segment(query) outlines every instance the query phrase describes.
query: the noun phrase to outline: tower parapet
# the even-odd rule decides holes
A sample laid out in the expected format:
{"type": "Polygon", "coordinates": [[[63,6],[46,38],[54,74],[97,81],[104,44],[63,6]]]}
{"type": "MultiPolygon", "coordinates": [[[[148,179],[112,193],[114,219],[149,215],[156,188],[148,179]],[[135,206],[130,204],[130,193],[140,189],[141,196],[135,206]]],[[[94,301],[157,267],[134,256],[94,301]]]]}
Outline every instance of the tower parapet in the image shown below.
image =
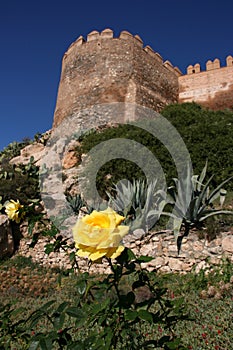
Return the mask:
{"type": "Polygon", "coordinates": [[[64,55],[62,62],[62,69],[54,118],[53,128],[57,126],[61,123],[63,119],[81,110],[98,104],[116,102],[127,102],[139,104],[150,108],[156,111],[160,111],[167,104],[177,102],[178,96],[178,81],[177,77],[182,74],[178,68],[173,66],[169,61],[164,61],[160,54],[156,52],[149,46],[144,46],[143,42],[139,35],[133,35],[127,31],[122,31],[118,37],[114,37],[112,29],[106,29],[100,32],[93,31],[87,35],[86,40],[81,36],[73,43],[69,47],[64,55]]]}
{"type": "Polygon", "coordinates": [[[226,66],[222,67],[220,65],[220,60],[217,58],[212,61],[208,60],[206,63],[206,70],[201,71],[199,62],[193,66],[194,65],[189,65],[187,69],[187,75],[185,75],[178,77],[179,85],[179,102],[196,102],[202,105],[216,110],[226,108],[233,109],[233,58],[230,54],[226,59],[226,66]]]}
{"type": "MultiPolygon", "coordinates": [[[[220,60],[217,58],[216,57],[213,61],[209,60],[206,63],[206,71],[218,69],[222,68],[224,68],[220,66],[220,60]]],[[[194,65],[189,65],[187,68],[187,75],[193,74],[195,73],[199,73],[201,72],[200,65],[201,64],[197,63],[193,66],[194,65]]],[[[226,59],[226,67],[230,67],[233,66],[233,58],[230,54],[226,59]]]]}

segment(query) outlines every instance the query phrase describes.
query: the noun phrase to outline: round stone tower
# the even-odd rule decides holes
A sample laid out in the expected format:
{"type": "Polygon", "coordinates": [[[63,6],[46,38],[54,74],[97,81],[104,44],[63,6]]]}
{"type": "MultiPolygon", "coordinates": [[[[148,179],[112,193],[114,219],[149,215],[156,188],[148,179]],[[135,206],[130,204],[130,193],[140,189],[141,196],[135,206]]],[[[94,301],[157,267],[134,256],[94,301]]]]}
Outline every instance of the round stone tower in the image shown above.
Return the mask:
{"type": "Polygon", "coordinates": [[[150,108],[158,112],[167,104],[178,102],[178,78],[181,74],[178,68],[174,68],[169,61],[163,62],[162,57],[148,46],[143,47],[143,43],[141,39],[138,35],[134,36],[126,31],[122,31],[117,39],[113,37],[113,31],[109,29],[105,29],[101,33],[94,31],[88,34],[86,42],[81,35],[69,48],[63,56],[61,77],[59,86],[56,106],[54,116],[53,128],[56,128],[65,118],[76,114],[80,111],[100,104],[118,102],[133,103],[150,108]]]}

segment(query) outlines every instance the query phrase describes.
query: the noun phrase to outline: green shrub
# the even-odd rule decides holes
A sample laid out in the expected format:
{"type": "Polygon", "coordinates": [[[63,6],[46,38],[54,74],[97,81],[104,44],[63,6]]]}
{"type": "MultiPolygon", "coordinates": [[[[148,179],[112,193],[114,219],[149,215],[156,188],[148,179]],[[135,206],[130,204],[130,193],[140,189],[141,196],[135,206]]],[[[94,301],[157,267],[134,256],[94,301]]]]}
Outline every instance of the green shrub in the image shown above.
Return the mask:
{"type": "Polygon", "coordinates": [[[40,198],[39,185],[38,173],[39,169],[38,167],[34,165],[29,163],[28,165],[21,165],[16,167],[15,165],[8,164],[2,167],[0,171],[0,195],[2,198],[2,204],[6,201],[11,199],[15,200],[19,200],[21,204],[27,204],[31,199],[40,198]]]}
{"type": "Polygon", "coordinates": [[[21,142],[17,142],[15,141],[11,143],[3,149],[0,153],[0,162],[4,162],[4,160],[9,160],[15,157],[20,155],[20,151],[26,146],[32,142],[30,139],[25,139],[21,142]]]}
{"type": "MultiPolygon", "coordinates": [[[[120,125],[109,128],[105,128],[98,130],[93,130],[92,132],[82,136],[79,140],[82,144],[76,149],[79,157],[82,153],[86,154],[94,147],[100,143],[115,138],[126,138],[134,140],[148,148],[155,156],[163,166],[164,173],[167,181],[177,175],[176,168],[174,163],[169,153],[163,144],[146,131],[133,125],[125,124],[127,125],[120,125]]],[[[126,179],[132,182],[135,179],[145,180],[145,173],[133,162],[121,158],[119,159],[114,159],[104,164],[98,171],[96,179],[96,186],[101,196],[107,199],[106,195],[106,191],[111,191],[111,188],[121,180],[126,179]]],[[[121,147],[120,142],[118,147],[121,147]]]]}
{"type": "MultiPolygon", "coordinates": [[[[207,159],[208,159],[208,170],[207,174],[209,177],[214,173],[213,185],[216,186],[232,175],[233,153],[230,146],[233,142],[233,112],[228,110],[222,111],[213,111],[205,109],[195,103],[186,103],[182,104],[175,104],[167,106],[162,112],[162,115],[168,119],[178,131],[182,137],[190,154],[193,167],[196,173],[200,173],[207,159]]],[[[228,190],[233,189],[233,182],[230,182],[226,185],[228,190]]]]}

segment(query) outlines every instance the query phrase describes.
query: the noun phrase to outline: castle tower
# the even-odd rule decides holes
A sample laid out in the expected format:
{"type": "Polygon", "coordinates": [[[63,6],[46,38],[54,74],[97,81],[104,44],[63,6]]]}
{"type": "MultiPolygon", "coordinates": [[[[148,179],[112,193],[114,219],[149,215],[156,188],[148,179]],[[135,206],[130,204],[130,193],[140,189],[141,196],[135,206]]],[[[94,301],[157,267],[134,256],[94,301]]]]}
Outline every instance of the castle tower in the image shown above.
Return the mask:
{"type": "Polygon", "coordinates": [[[159,112],[165,105],[177,102],[178,98],[178,77],[181,73],[178,68],[174,68],[169,61],[164,62],[161,56],[153,51],[149,46],[143,47],[143,43],[141,39],[138,35],[134,36],[126,31],[121,32],[120,37],[114,38],[112,30],[106,29],[101,32],[94,31],[88,34],[86,42],[82,36],[81,36],[69,47],[63,58],[62,65],[62,69],[54,117],[53,127],[58,126],[65,118],[75,114],[84,109],[89,108],[97,104],[117,102],[122,102],[135,103],[152,109],[159,112]]]}

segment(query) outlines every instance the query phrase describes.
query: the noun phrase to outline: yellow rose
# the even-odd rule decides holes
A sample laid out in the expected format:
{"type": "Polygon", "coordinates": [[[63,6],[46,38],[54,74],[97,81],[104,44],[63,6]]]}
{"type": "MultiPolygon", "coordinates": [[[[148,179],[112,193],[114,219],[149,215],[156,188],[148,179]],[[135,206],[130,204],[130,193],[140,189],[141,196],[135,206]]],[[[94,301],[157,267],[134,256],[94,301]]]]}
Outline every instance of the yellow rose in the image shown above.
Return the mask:
{"type": "Polygon", "coordinates": [[[95,261],[105,256],[113,259],[120,255],[124,248],[120,243],[122,239],[129,231],[129,227],[121,225],[120,224],[124,219],[124,217],[119,215],[115,211],[108,207],[106,210],[98,212],[95,210],[90,214],[77,221],[77,222],[73,229],[73,234],[76,248],[78,248],[77,255],[81,257],[86,257],[93,261],[95,261]]]}
{"type": "Polygon", "coordinates": [[[19,200],[15,201],[13,200],[9,200],[11,201],[6,202],[5,207],[5,211],[9,218],[17,223],[19,223],[21,219],[24,215],[24,214],[22,211],[22,210],[24,206],[19,203],[19,200]]]}

